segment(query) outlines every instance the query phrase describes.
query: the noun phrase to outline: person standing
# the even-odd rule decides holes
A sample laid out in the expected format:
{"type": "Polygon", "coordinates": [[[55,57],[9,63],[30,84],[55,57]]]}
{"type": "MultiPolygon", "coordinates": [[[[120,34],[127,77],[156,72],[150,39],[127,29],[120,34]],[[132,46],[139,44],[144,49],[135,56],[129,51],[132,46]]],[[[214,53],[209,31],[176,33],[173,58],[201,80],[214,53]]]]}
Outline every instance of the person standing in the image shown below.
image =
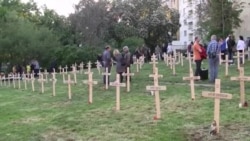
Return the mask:
{"type": "Polygon", "coordinates": [[[224,40],[223,39],[222,37],[219,41],[220,52],[223,54],[221,56],[222,60],[225,60],[225,56],[227,52],[226,47],[226,41],[224,40]]]}
{"type": "Polygon", "coordinates": [[[200,44],[199,45],[200,39],[197,37],[195,37],[195,41],[193,47],[193,55],[196,65],[195,77],[196,76],[200,76],[201,68],[201,63],[202,61],[201,56],[201,52],[202,52],[200,44]]]}
{"type": "MultiPolygon", "coordinates": [[[[131,52],[130,54],[128,46],[124,46],[123,49],[124,57],[126,61],[126,63],[124,67],[125,71],[125,73],[127,73],[127,69],[128,67],[130,72],[130,67],[132,59],[131,61],[131,52]]],[[[131,82],[131,78],[130,76],[130,80],[131,82]]],[[[126,78],[127,80],[127,77],[126,78]]]]}
{"type": "Polygon", "coordinates": [[[125,72],[125,68],[126,64],[122,64],[123,62],[123,55],[118,51],[120,50],[116,49],[113,51],[114,59],[116,62],[116,73],[120,75],[120,83],[124,82],[123,81],[123,75],[121,75],[125,72]]]}
{"type": "Polygon", "coordinates": [[[191,56],[193,53],[193,49],[192,51],[193,45],[193,40],[188,46],[187,50],[188,52],[188,54],[189,52],[191,56]]]}
{"type": "MultiPolygon", "coordinates": [[[[243,36],[239,36],[239,41],[237,43],[237,52],[241,53],[239,54],[243,53],[243,50],[245,50],[245,44],[243,36]]],[[[244,63],[242,61],[243,58],[241,56],[240,59],[240,64],[244,63]]],[[[243,56],[244,57],[244,53],[243,56]]]]}
{"type": "Polygon", "coordinates": [[[216,39],[217,38],[216,35],[212,35],[211,38],[211,40],[208,46],[207,51],[208,56],[209,60],[209,76],[210,74],[209,81],[211,83],[215,83],[215,79],[217,78],[218,74],[219,61],[219,57],[218,55],[220,51],[219,45],[216,39]]]}
{"type": "Polygon", "coordinates": [[[234,48],[236,43],[235,42],[232,36],[233,35],[229,35],[228,40],[226,40],[227,44],[228,49],[227,47],[229,58],[230,61],[231,59],[232,63],[229,64],[233,64],[233,56],[234,48]]]}
{"type": "MultiPolygon", "coordinates": [[[[111,48],[110,46],[106,46],[104,51],[102,55],[102,60],[104,71],[105,73],[106,71],[106,67],[108,69],[108,73],[110,73],[112,64],[111,53],[110,54],[111,48]]],[[[103,76],[103,82],[105,86],[106,83],[106,76],[103,76]]],[[[110,78],[108,75],[108,85],[110,82],[110,78]]]]}

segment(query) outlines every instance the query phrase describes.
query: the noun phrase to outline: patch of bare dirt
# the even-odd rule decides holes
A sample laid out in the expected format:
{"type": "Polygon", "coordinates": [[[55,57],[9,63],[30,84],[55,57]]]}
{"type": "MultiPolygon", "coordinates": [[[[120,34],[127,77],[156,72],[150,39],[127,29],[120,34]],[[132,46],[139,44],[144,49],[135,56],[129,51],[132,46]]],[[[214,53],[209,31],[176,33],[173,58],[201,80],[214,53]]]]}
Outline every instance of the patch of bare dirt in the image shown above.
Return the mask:
{"type": "Polygon", "coordinates": [[[186,129],[187,137],[188,137],[188,141],[245,141],[250,140],[250,125],[243,124],[239,124],[235,123],[236,124],[230,124],[222,126],[220,126],[220,133],[217,135],[210,135],[210,125],[206,126],[208,127],[203,127],[191,129],[186,129]]]}

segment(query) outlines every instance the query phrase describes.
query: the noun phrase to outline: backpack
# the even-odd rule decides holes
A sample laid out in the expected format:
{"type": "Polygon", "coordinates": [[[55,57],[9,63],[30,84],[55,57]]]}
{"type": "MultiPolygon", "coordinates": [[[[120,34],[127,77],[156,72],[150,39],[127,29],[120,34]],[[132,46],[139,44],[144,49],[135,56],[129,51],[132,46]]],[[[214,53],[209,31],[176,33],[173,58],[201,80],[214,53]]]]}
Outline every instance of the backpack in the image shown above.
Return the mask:
{"type": "Polygon", "coordinates": [[[206,50],[204,47],[201,47],[201,54],[200,52],[201,59],[207,59],[207,55],[206,50]]]}
{"type": "Polygon", "coordinates": [[[121,63],[122,66],[125,66],[126,65],[126,61],[125,54],[122,54],[121,63]]]}

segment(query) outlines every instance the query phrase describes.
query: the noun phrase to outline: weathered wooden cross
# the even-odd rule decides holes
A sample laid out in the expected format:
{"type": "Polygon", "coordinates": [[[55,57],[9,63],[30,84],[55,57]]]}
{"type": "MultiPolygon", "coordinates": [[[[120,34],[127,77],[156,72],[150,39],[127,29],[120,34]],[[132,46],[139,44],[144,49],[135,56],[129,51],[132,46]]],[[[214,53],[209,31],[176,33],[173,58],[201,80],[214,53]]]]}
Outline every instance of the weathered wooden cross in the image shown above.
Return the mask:
{"type": "Polygon", "coordinates": [[[240,81],[240,102],[239,107],[246,106],[247,106],[247,104],[245,100],[245,81],[250,81],[250,77],[244,76],[244,69],[245,68],[241,67],[239,69],[239,76],[237,77],[231,77],[231,80],[236,81],[240,81]]]}
{"type": "Polygon", "coordinates": [[[239,71],[240,67],[240,54],[237,50],[237,56],[232,57],[237,59],[237,68],[239,71]]]}
{"type": "Polygon", "coordinates": [[[108,68],[106,66],[105,70],[106,71],[101,74],[104,76],[105,76],[105,88],[107,91],[109,84],[108,85],[109,81],[108,83],[109,80],[108,79],[111,74],[111,73],[108,72],[108,68]]]}
{"type": "Polygon", "coordinates": [[[232,62],[232,60],[229,60],[228,55],[225,55],[225,60],[222,60],[222,63],[225,63],[225,76],[228,76],[228,67],[230,62],[232,62]]]}
{"type": "Polygon", "coordinates": [[[18,79],[18,89],[21,89],[21,76],[18,72],[16,79],[18,79]]]}
{"type": "Polygon", "coordinates": [[[52,96],[56,96],[56,82],[57,82],[55,69],[53,69],[52,77],[53,78],[49,80],[52,81],[52,90],[53,88],[52,96]]]}
{"type": "Polygon", "coordinates": [[[100,75],[101,69],[101,63],[97,60],[95,63],[98,71],[100,75]]]}
{"type": "Polygon", "coordinates": [[[35,83],[34,71],[33,71],[30,76],[30,77],[32,88],[33,93],[35,90],[34,81],[35,83]]]}
{"type": "Polygon", "coordinates": [[[221,65],[223,62],[222,55],[223,55],[225,54],[220,52],[219,55],[219,64],[221,65]]]}
{"type": "Polygon", "coordinates": [[[76,68],[73,64],[71,67],[72,69],[72,73],[74,77],[74,81],[76,85],[77,83],[77,79],[76,72],[77,74],[76,69],[76,68]]]}
{"type": "Polygon", "coordinates": [[[158,82],[158,78],[162,78],[163,77],[162,75],[158,75],[158,68],[155,68],[155,73],[153,75],[149,75],[149,77],[153,77],[154,81],[154,85],[152,86],[146,86],[146,90],[153,91],[154,91],[155,99],[156,116],[153,118],[156,120],[161,118],[160,104],[160,100],[159,91],[161,91],[166,90],[166,86],[159,86],[158,82]]]}
{"type": "Polygon", "coordinates": [[[65,74],[66,74],[64,70],[64,69],[63,67],[62,72],[63,82],[65,82],[65,74]]]}
{"type": "Polygon", "coordinates": [[[127,80],[126,84],[127,88],[127,92],[130,92],[130,77],[135,75],[133,74],[135,73],[130,73],[130,70],[128,66],[127,69],[127,73],[124,73],[121,75],[126,76],[127,80]]]}
{"type": "Polygon", "coordinates": [[[82,61],[79,66],[80,72],[80,74],[83,74],[84,64],[82,61]]]}
{"type": "Polygon", "coordinates": [[[138,74],[139,70],[139,67],[140,63],[138,59],[135,60],[137,61],[133,63],[136,64],[136,71],[138,74]]]}
{"type": "Polygon", "coordinates": [[[65,69],[65,73],[68,74],[68,66],[66,64],[65,69]]]}
{"type": "Polygon", "coordinates": [[[46,81],[43,76],[43,74],[40,74],[38,81],[40,84],[41,82],[41,92],[43,95],[44,91],[44,82],[46,81]]]}
{"type": "Polygon", "coordinates": [[[220,123],[219,125],[220,113],[220,99],[232,99],[232,95],[231,94],[223,93],[220,92],[221,87],[220,86],[220,79],[216,79],[215,82],[215,92],[209,92],[203,91],[202,94],[203,97],[214,98],[214,120],[216,125],[215,134],[218,134],[219,133],[219,129],[220,123]]]}
{"type": "Polygon", "coordinates": [[[59,73],[61,74],[62,73],[62,69],[63,69],[60,64],[59,69],[59,73]]]}
{"type": "Polygon", "coordinates": [[[194,100],[195,100],[195,93],[194,80],[199,80],[200,78],[200,76],[194,76],[193,71],[191,68],[190,71],[189,77],[183,77],[183,80],[190,80],[191,95],[191,99],[194,100]]]}
{"type": "Polygon", "coordinates": [[[16,77],[14,73],[13,72],[12,77],[13,88],[16,88],[16,77]]]}
{"type": "Polygon", "coordinates": [[[116,81],[115,82],[111,82],[110,85],[111,86],[117,87],[116,88],[116,111],[119,111],[120,109],[120,87],[126,87],[126,84],[124,83],[120,83],[120,74],[117,74],[116,77],[116,81]]]}
{"type": "Polygon", "coordinates": [[[92,64],[89,60],[88,64],[87,69],[88,67],[88,71],[84,73],[86,74],[91,73],[91,64],[92,64]]]}
{"type": "Polygon", "coordinates": [[[88,84],[89,91],[88,102],[90,104],[94,103],[93,102],[93,85],[96,85],[97,83],[97,81],[94,81],[93,78],[93,72],[88,72],[88,80],[84,80],[83,82],[84,84],[88,84]]]}
{"type": "Polygon", "coordinates": [[[173,72],[174,77],[176,74],[176,68],[175,70],[176,66],[175,68],[176,65],[175,58],[172,58],[171,64],[173,72]]]}
{"type": "Polygon", "coordinates": [[[22,76],[24,84],[24,87],[26,91],[27,89],[27,78],[25,73],[23,72],[22,76]]]}
{"type": "Polygon", "coordinates": [[[68,76],[68,80],[64,81],[64,84],[68,84],[68,97],[70,101],[72,97],[71,84],[74,84],[76,82],[72,81],[71,82],[71,77],[69,73],[68,76]]]}
{"type": "Polygon", "coordinates": [[[149,63],[153,65],[153,73],[155,73],[155,70],[154,69],[156,68],[156,64],[157,64],[159,63],[155,61],[157,61],[157,59],[155,55],[154,53],[151,58],[151,61],[153,61],[149,63]]]}
{"type": "MultiPolygon", "coordinates": [[[[47,69],[45,69],[43,74],[45,75],[45,82],[48,83],[48,74],[47,69]]],[[[54,70],[54,69],[53,68],[53,70],[54,70]]]]}

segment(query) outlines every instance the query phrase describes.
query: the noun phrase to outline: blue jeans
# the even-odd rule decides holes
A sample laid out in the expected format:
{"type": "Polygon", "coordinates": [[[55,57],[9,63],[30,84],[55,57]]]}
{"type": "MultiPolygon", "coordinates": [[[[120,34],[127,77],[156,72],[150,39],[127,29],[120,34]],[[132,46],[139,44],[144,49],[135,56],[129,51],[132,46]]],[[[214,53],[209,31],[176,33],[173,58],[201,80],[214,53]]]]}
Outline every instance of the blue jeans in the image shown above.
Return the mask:
{"type": "Polygon", "coordinates": [[[215,82],[216,77],[217,79],[218,73],[219,61],[219,57],[218,56],[215,58],[209,58],[209,73],[210,77],[209,78],[210,82],[215,82]]]}

